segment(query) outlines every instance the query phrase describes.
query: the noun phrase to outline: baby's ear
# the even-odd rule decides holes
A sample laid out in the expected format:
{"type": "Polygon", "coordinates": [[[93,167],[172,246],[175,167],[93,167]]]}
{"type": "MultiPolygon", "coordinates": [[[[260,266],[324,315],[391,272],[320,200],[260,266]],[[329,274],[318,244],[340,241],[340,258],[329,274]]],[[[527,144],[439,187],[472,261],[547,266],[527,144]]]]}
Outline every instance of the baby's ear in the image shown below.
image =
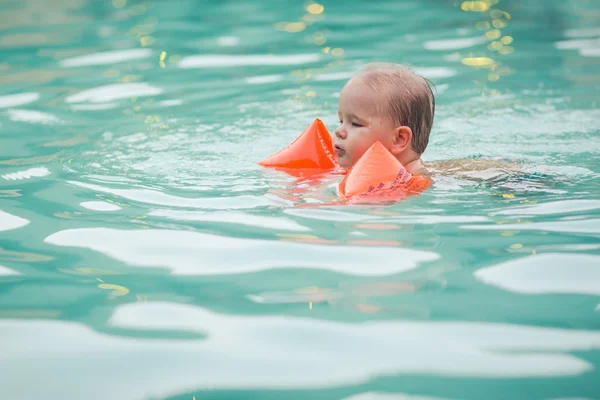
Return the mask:
{"type": "Polygon", "coordinates": [[[412,131],[410,127],[406,126],[398,126],[394,131],[394,139],[392,144],[392,148],[391,150],[392,154],[397,155],[403,152],[408,148],[410,148],[412,140],[412,131]]]}

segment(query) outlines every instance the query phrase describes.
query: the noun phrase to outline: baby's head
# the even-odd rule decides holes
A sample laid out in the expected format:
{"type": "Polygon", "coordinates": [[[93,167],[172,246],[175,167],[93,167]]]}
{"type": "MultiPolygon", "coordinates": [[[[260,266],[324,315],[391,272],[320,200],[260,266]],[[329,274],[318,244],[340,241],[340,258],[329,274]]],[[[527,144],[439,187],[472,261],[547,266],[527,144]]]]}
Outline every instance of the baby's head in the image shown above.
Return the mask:
{"type": "Polygon", "coordinates": [[[382,63],[374,63],[366,66],[346,84],[340,95],[338,115],[341,122],[334,135],[334,145],[341,167],[351,168],[358,160],[375,142],[379,141],[404,165],[419,159],[427,146],[434,116],[435,104],[433,93],[427,80],[401,65],[382,63]]]}

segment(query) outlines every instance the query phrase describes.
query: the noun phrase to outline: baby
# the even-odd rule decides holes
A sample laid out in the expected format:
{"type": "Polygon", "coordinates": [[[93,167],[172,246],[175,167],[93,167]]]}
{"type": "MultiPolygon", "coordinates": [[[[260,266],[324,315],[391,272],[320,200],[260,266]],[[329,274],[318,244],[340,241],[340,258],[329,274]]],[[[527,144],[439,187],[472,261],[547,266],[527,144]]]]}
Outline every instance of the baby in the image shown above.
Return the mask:
{"type": "Polygon", "coordinates": [[[340,123],[333,138],[334,148],[341,166],[345,168],[351,168],[376,141],[380,141],[410,173],[427,176],[432,175],[450,175],[471,180],[483,181],[523,173],[518,163],[500,160],[480,159],[461,159],[440,161],[430,164],[427,169],[420,158],[427,147],[434,117],[435,107],[435,99],[428,80],[418,75],[405,66],[388,63],[373,63],[365,66],[346,84],[340,94],[338,115],[340,123]]]}
{"type": "Polygon", "coordinates": [[[428,173],[421,160],[421,155],[426,149],[434,118],[435,102],[433,93],[427,80],[403,66],[385,63],[373,63],[366,66],[346,84],[340,94],[338,115],[340,123],[334,134],[333,143],[340,165],[345,168],[351,168],[375,142],[380,141],[410,173],[423,175],[428,173]]]}

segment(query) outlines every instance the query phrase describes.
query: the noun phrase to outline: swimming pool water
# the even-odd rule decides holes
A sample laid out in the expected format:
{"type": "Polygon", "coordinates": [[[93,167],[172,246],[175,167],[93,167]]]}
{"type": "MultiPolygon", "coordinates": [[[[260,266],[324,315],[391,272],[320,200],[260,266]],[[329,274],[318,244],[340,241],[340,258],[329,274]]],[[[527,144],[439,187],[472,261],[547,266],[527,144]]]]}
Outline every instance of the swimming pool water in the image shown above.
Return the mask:
{"type": "Polygon", "coordinates": [[[600,399],[600,108],[600,4],[596,1],[359,1],[322,3],[178,0],[174,1],[10,0],[0,2],[0,314],[0,399],[321,399],[368,400],[429,399],[600,399]],[[333,131],[337,122],[337,97],[343,84],[361,64],[374,61],[407,62],[436,85],[437,114],[425,161],[489,158],[519,163],[524,172],[478,180],[463,176],[439,176],[431,190],[394,205],[318,207],[333,198],[331,187],[315,187],[255,164],[293,140],[317,116],[333,131]]]}

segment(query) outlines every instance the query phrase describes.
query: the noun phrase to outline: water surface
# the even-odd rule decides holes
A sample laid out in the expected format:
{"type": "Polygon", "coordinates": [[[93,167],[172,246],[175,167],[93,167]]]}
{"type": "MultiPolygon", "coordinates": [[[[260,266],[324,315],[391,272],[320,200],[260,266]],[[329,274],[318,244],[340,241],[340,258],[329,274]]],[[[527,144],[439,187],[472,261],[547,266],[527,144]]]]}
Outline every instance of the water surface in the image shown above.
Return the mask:
{"type": "Polygon", "coordinates": [[[600,8],[597,1],[482,1],[458,3],[434,1],[329,2],[325,3],[168,1],[4,1],[0,3],[0,83],[0,394],[6,399],[328,399],[361,400],[436,399],[533,399],[600,398],[600,112],[597,105],[600,83],[600,8]],[[334,197],[328,181],[316,187],[255,164],[289,143],[317,116],[335,130],[338,92],[357,68],[370,61],[405,62],[436,84],[437,111],[426,162],[482,157],[519,163],[524,173],[480,180],[443,175],[429,191],[393,205],[318,207],[334,197]]]}

